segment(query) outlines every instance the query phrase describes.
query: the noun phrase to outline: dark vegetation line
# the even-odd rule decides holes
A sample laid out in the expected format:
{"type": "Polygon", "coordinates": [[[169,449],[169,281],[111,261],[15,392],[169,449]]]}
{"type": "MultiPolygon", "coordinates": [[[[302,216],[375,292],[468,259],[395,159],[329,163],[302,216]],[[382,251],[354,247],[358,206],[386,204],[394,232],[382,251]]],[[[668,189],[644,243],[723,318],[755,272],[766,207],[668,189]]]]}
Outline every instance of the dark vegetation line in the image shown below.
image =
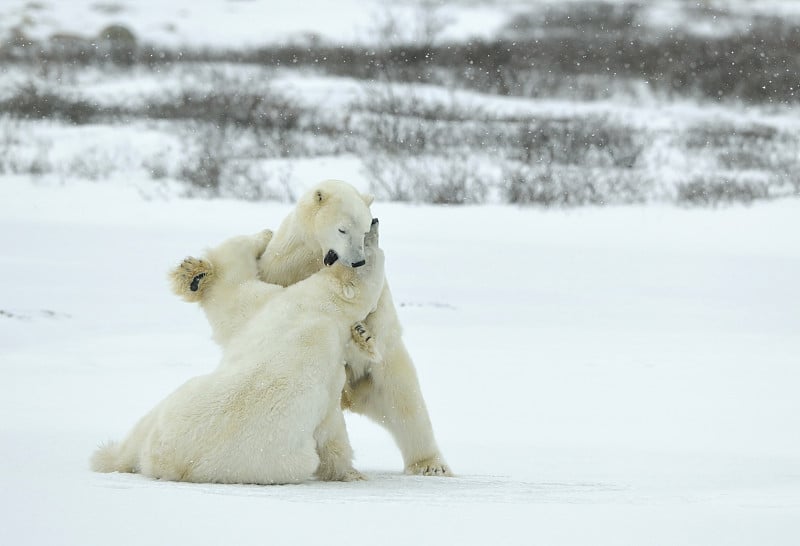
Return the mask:
{"type": "MultiPolygon", "coordinates": [[[[349,154],[360,157],[380,199],[449,204],[482,203],[491,194],[505,202],[546,206],[570,206],[637,203],[657,200],[705,206],[800,195],[800,135],[770,126],[754,124],[733,125],[720,123],[698,125],[681,134],[628,125],[624,120],[593,114],[565,118],[554,115],[502,118],[454,103],[439,103],[410,95],[378,92],[351,106],[344,116],[330,118],[266,88],[218,84],[213,92],[188,91],[135,106],[104,106],[29,86],[0,103],[0,110],[13,117],[30,120],[51,119],[73,124],[128,123],[137,120],[167,121],[166,131],[177,131],[189,150],[177,171],[153,159],[145,160],[153,178],[173,177],[187,182],[190,194],[261,199],[292,199],[292,189],[258,164],[267,159],[349,154]],[[701,171],[680,173],[670,193],[662,194],[658,168],[648,156],[654,145],[707,162],[701,171]]],[[[42,160],[29,164],[12,161],[14,154],[0,152],[0,172],[43,174],[56,167],[42,160]]],[[[76,162],[77,176],[85,176],[89,159],[76,162]]],[[[108,168],[99,164],[87,170],[101,174],[108,168]]]]}
{"type": "Polygon", "coordinates": [[[180,50],[140,43],[127,28],[115,25],[104,30],[99,37],[59,36],[45,42],[34,42],[19,30],[0,50],[1,63],[24,63],[55,70],[60,65],[136,65],[157,67],[178,62],[247,63],[276,67],[311,67],[323,73],[365,80],[389,79],[393,81],[434,83],[489,93],[529,97],[553,96],[580,85],[588,87],[579,98],[590,99],[613,91],[613,87],[634,81],[647,83],[654,92],[669,96],[743,101],[753,103],[794,103],[800,100],[800,24],[796,21],[785,21],[778,17],[754,16],[744,30],[721,36],[702,36],[682,30],[655,32],[636,23],[643,8],[637,4],[612,5],[590,1],[567,9],[551,9],[543,14],[521,15],[510,23],[499,39],[442,44],[434,43],[374,47],[326,44],[319,41],[301,45],[279,45],[240,50],[184,49],[180,50]]]}
{"type": "MultiPolygon", "coordinates": [[[[241,50],[174,50],[140,43],[126,27],[110,26],[96,37],[58,36],[38,44],[20,32],[0,48],[0,63],[29,67],[41,83],[24,85],[0,101],[0,120],[55,120],[76,125],[143,121],[168,121],[160,130],[178,132],[187,146],[177,168],[152,157],[142,161],[154,179],[170,177],[185,181],[192,194],[260,199],[293,197],[287,181],[264,166],[265,160],[348,153],[360,157],[380,199],[450,204],[481,203],[492,197],[506,202],[547,206],[636,203],[656,200],[705,206],[800,195],[800,136],[788,130],[751,123],[731,124],[720,122],[695,126],[680,134],[598,114],[500,116],[450,100],[423,99],[392,84],[420,82],[499,95],[590,100],[606,97],[626,97],[644,84],[655,97],[761,105],[794,105],[800,96],[800,26],[773,17],[753,17],[741,32],[709,38],[678,30],[660,34],[640,28],[642,5],[589,2],[515,18],[497,40],[444,44],[433,42],[372,47],[331,45],[319,42],[241,50]],[[389,84],[370,88],[365,98],[332,115],[271,89],[268,82],[232,82],[223,70],[202,70],[199,66],[229,63],[309,69],[321,73],[389,84]],[[174,94],[147,98],[142,103],[105,105],[63,93],[57,83],[62,73],[76,73],[91,66],[115,73],[140,67],[166,73],[172,65],[199,72],[205,90],[186,88],[174,94]],[[671,172],[668,183],[661,180],[659,153],[666,149],[699,164],[697,172],[671,172]]],[[[42,174],[58,168],[48,161],[45,149],[30,161],[11,152],[15,137],[0,140],[0,172],[42,174]]],[[[90,159],[78,158],[76,176],[102,176],[111,166],[86,164],[90,159]]]]}

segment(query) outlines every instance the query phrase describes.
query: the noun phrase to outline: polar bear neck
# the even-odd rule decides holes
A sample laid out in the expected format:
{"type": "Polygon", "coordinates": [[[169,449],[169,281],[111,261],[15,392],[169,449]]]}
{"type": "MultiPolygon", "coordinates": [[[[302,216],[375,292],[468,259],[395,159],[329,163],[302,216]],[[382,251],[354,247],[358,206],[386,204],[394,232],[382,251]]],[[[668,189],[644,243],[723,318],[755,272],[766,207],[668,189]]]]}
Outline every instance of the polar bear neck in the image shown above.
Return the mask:
{"type": "Polygon", "coordinates": [[[262,280],[269,283],[285,286],[291,285],[312,275],[323,267],[321,254],[312,235],[304,230],[302,222],[298,222],[293,212],[283,222],[273,237],[259,262],[260,275],[262,280]]]}

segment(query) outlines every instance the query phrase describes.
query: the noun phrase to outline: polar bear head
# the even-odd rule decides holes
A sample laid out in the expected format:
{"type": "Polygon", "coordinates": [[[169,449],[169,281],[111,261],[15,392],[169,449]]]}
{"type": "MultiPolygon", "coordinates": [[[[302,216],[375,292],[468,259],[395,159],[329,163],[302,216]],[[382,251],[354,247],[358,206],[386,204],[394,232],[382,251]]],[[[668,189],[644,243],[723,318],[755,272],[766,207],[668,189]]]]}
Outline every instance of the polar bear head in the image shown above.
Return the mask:
{"type": "Polygon", "coordinates": [[[300,198],[296,211],[297,218],[305,230],[306,244],[312,245],[322,258],[324,265],[329,266],[338,261],[353,267],[359,267],[365,264],[364,237],[369,232],[372,222],[372,215],[369,208],[373,201],[373,196],[362,194],[349,184],[338,180],[329,180],[319,184],[300,198]]]}

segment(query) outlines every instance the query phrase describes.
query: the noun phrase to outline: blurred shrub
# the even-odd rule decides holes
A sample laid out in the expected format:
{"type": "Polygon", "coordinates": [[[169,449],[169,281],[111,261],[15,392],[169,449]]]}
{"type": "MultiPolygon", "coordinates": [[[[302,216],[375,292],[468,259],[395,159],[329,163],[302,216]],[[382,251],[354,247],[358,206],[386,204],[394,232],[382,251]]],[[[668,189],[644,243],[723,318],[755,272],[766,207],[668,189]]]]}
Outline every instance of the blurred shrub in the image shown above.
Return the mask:
{"type": "Polygon", "coordinates": [[[380,199],[387,200],[451,205],[478,204],[485,202],[489,185],[484,178],[480,162],[468,155],[446,156],[439,155],[423,156],[394,156],[381,153],[376,153],[364,159],[365,168],[372,181],[371,191],[380,199]]]}
{"type": "Polygon", "coordinates": [[[154,119],[189,120],[209,122],[219,126],[231,125],[256,129],[276,129],[290,130],[296,127],[300,112],[297,106],[288,99],[265,90],[260,92],[238,91],[225,89],[208,91],[188,89],[176,96],[152,102],[147,107],[147,116],[154,119]]]}
{"type": "Polygon", "coordinates": [[[277,67],[306,67],[336,75],[383,82],[431,83],[502,95],[568,97],[592,100],[620,93],[637,96],[643,85],[656,95],[678,97],[701,97],[714,100],[736,100],[754,103],[794,103],[800,100],[797,76],[800,71],[800,20],[755,14],[746,21],[722,8],[711,8],[684,3],[682,10],[688,22],[675,28],[649,27],[647,3],[591,1],[532,7],[530,12],[518,14],[495,39],[447,43],[430,39],[411,41],[377,40],[375,46],[330,44],[316,38],[292,44],[245,49],[175,48],[140,43],[128,28],[118,25],[107,26],[96,40],[68,34],[55,35],[48,42],[34,43],[20,28],[12,29],[12,38],[0,46],[0,58],[16,62],[76,64],[138,64],[154,66],[177,62],[208,62],[249,63],[277,67]],[[693,32],[691,27],[704,24],[721,30],[714,34],[693,32]]]}
{"type": "Polygon", "coordinates": [[[716,206],[722,204],[728,204],[736,202],[748,204],[756,200],[770,198],[770,181],[761,176],[754,177],[740,174],[723,175],[711,174],[697,174],[687,181],[677,184],[677,202],[681,204],[700,206],[716,206]]]}
{"type": "Polygon", "coordinates": [[[511,163],[504,168],[505,197],[508,203],[548,206],[572,206],[640,203],[646,200],[651,190],[651,181],[640,172],[625,169],[603,168],[586,168],[574,166],[560,166],[548,164],[536,166],[519,163],[511,163]]]}
{"type": "Polygon", "coordinates": [[[214,197],[220,197],[223,183],[223,169],[231,154],[231,148],[224,128],[207,123],[193,123],[190,130],[194,138],[190,142],[191,152],[185,157],[177,177],[191,184],[189,194],[193,196],[214,197]]]}
{"type": "Polygon", "coordinates": [[[58,119],[75,124],[84,124],[94,120],[106,113],[104,109],[87,101],[79,99],[70,99],[57,94],[39,89],[36,85],[28,83],[18,88],[14,94],[4,100],[0,100],[0,113],[5,113],[23,119],[58,119]]]}
{"type": "Polygon", "coordinates": [[[540,162],[563,164],[619,167],[632,168],[635,164],[644,147],[644,137],[630,127],[623,126],[610,122],[606,117],[586,117],[530,119],[520,124],[515,142],[516,150],[515,158],[530,163],[540,162]]]}
{"type": "Polygon", "coordinates": [[[97,39],[97,45],[98,55],[103,56],[107,56],[110,61],[115,64],[127,66],[134,64],[137,52],[137,41],[135,36],[131,30],[122,25],[116,24],[105,27],[99,33],[97,39]]]}

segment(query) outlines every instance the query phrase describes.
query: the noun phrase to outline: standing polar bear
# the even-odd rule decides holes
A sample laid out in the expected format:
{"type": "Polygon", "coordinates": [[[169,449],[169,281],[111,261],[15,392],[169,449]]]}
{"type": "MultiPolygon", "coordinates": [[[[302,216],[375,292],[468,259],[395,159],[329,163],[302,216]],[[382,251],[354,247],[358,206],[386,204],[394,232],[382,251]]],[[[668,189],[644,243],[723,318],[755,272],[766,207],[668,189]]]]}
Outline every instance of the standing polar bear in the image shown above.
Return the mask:
{"type": "Polygon", "coordinates": [[[297,483],[316,474],[319,479],[348,481],[364,477],[352,467],[352,454],[339,401],[346,378],[344,364],[345,347],[351,345],[352,326],[374,309],[382,291],[384,278],[383,255],[377,244],[377,222],[369,216],[348,227],[359,234],[360,241],[355,250],[363,263],[357,268],[338,263],[286,288],[259,281],[257,260],[269,242],[270,232],[230,239],[208,253],[204,260],[188,258],[172,273],[174,290],[189,300],[201,302],[223,351],[222,362],[214,372],[189,380],[148,413],[121,444],[104,445],[92,456],[91,467],[98,472],[138,472],[160,479],[195,482],[272,484],[297,483]]]}
{"type": "MultiPolygon", "coordinates": [[[[368,362],[357,355],[347,355],[348,380],[342,395],[343,406],[374,420],[389,430],[401,451],[407,473],[414,474],[447,476],[452,475],[435,442],[431,424],[413,363],[402,340],[402,330],[388,285],[385,283],[375,311],[366,318],[365,324],[374,338],[376,349],[382,356],[381,364],[370,369],[368,362]]],[[[358,217],[371,216],[369,209],[373,197],[361,195],[353,186],[341,181],[330,180],[321,183],[302,196],[296,207],[280,225],[259,262],[261,278],[268,283],[290,286],[312,276],[338,260],[356,267],[364,260],[358,251],[359,231],[355,221],[358,217]]]]}

